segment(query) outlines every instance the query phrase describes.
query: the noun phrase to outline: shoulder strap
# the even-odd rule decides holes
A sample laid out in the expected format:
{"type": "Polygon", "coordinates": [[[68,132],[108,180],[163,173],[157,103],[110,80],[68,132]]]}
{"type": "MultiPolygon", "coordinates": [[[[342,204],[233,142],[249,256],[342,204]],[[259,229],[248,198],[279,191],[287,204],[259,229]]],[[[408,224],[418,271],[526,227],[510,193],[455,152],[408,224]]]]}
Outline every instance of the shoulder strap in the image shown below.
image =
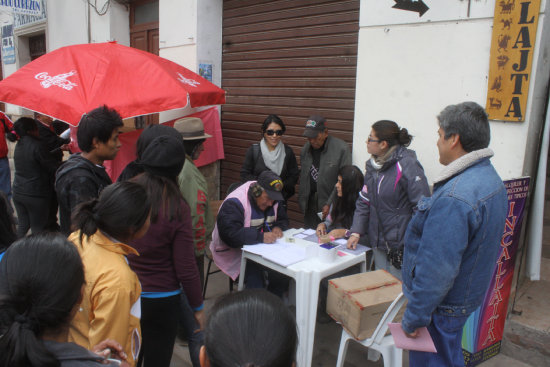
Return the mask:
{"type": "Polygon", "coordinates": [[[260,146],[258,143],[254,143],[252,146],[253,151],[254,163],[256,164],[261,154],[260,146]]]}

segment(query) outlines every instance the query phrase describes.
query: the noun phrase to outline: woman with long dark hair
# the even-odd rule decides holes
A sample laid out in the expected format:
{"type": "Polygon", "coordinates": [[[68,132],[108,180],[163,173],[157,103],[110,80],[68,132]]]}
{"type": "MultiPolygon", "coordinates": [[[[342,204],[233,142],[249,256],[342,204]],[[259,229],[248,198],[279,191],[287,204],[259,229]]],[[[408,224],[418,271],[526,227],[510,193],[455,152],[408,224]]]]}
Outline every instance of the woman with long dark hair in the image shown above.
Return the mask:
{"type": "Polygon", "coordinates": [[[359,168],[355,166],[349,165],[341,168],[338,173],[338,180],[335,186],[337,195],[335,201],[330,207],[329,214],[325,220],[317,226],[317,234],[319,237],[328,235],[329,238],[345,238],[352,223],[355,210],[356,201],[363,184],[363,175],[359,168]]]}
{"type": "Polygon", "coordinates": [[[255,143],[247,150],[241,171],[241,182],[256,181],[260,173],[266,170],[270,170],[280,177],[283,182],[283,189],[282,193],[286,203],[295,193],[295,186],[299,176],[299,171],[295,155],[291,147],[282,142],[282,137],[286,130],[284,123],[277,115],[271,114],[264,121],[261,126],[262,138],[260,143],[255,143]]]}
{"type": "Polygon", "coordinates": [[[146,188],[151,201],[151,227],[143,238],[132,241],[131,245],[139,252],[140,256],[130,255],[128,260],[133,270],[137,273],[143,289],[141,304],[142,315],[141,324],[143,335],[143,349],[139,361],[148,366],[169,367],[172,356],[181,309],[181,291],[185,293],[192,309],[184,317],[195,317],[201,329],[203,321],[203,304],[200,280],[194,254],[193,231],[189,207],[183,198],[177,184],[177,177],[182,169],[185,159],[185,152],[181,137],[159,136],[146,147],[139,161],[146,171],[132,179],[146,188]]]}
{"type": "Polygon", "coordinates": [[[46,145],[40,140],[37,122],[33,119],[28,117],[21,117],[14,124],[14,129],[19,138],[14,151],[14,157],[15,175],[13,185],[13,201],[17,212],[18,222],[17,235],[22,238],[30,228],[32,233],[37,233],[46,229],[50,224],[50,206],[52,202],[52,196],[55,195],[54,186],[55,173],[60,164],[47,150],[46,145]]]}
{"type": "Polygon", "coordinates": [[[406,128],[400,128],[395,122],[388,120],[382,120],[374,123],[367,141],[367,151],[371,154],[371,158],[366,162],[366,170],[363,189],[357,200],[353,223],[350,230],[351,234],[347,244],[349,248],[354,248],[359,241],[360,237],[368,235],[368,242],[373,251],[373,255],[376,269],[384,269],[401,279],[401,265],[403,256],[405,231],[413,213],[413,209],[422,196],[429,196],[430,192],[424,171],[413,150],[407,149],[413,139],[406,128]]]}
{"type": "MultiPolygon", "coordinates": [[[[102,356],[92,353],[78,345],[66,342],[71,319],[77,311],[82,297],[82,290],[85,283],[83,265],[76,247],[60,234],[44,233],[24,238],[16,242],[9,248],[0,264],[0,367],[66,367],[89,366],[112,366],[119,365],[105,360],[102,356]]],[[[99,351],[108,347],[120,351],[120,345],[113,341],[103,341],[92,350],[99,351]]],[[[117,353],[116,358],[124,360],[126,356],[117,353]]],[[[123,362],[124,367],[129,365],[123,362]]]]}
{"type": "Polygon", "coordinates": [[[109,185],[100,194],[99,198],[80,204],[73,214],[72,222],[75,230],[68,238],[75,243],[85,267],[86,285],[81,305],[72,322],[69,339],[88,349],[100,341],[109,337],[120,342],[128,356],[129,363],[133,365],[137,359],[141,343],[140,316],[140,302],[141,288],[138,278],[128,265],[126,257],[132,254],[138,255],[136,250],[127,244],[133,240],[142,237],[149,228],[151,207],[147,192],[141,185],[131,182],[122,182],[109,185]]]}

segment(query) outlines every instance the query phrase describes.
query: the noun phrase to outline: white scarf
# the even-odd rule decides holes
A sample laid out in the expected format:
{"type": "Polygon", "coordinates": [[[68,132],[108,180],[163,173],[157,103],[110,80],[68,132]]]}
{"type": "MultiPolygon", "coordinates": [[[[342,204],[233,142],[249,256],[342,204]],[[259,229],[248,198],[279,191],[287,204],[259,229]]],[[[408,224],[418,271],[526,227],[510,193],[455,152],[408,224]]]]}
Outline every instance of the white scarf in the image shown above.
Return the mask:
{"type": "Polygon", "coordinates": [[[268,148],[264,138],[261,139],[260,144],[261,151],[265,165],[273,172],[280,176],[283,167],[286,154],[284,149],[284,145],[281,140],[273,151],[269,151],[269,148],[268,148]]]}

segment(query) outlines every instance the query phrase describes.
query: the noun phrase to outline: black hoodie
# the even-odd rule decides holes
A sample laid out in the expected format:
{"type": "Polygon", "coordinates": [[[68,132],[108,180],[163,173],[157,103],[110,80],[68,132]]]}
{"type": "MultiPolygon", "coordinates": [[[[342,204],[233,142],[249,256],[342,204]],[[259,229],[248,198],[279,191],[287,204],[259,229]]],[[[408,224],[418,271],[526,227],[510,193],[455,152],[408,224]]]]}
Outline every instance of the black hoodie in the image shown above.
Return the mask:
{"type": "Polygon", "coordinates": [[[97,165],[86,159],[78,153],[73,155],[56,171],[55,187],[59,203],[61,231],[68,236],[71,232],[71,213],[78,204],[98,197],[102,189],[112,183],[103,166],[97,165]]]}

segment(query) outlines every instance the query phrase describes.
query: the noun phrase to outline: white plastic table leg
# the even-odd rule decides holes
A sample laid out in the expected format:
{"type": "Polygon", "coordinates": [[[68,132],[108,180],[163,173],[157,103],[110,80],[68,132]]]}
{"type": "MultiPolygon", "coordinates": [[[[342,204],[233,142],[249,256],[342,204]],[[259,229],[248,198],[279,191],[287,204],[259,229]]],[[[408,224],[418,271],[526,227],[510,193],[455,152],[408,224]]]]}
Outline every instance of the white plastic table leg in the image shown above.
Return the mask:
{"type": "Polygon", "coordinates": [[[244,289],[244,284],[245,272],[246,268],[247,258],[243,255],[241,258],[241,263],[239,279],[238,287],[238,291],[240,291],[244,289]]]}
{"type": "Polygon", "coordinates": [[[309,301],[309,297],[311,292],[310,279],[311,272],[301,272],[297,274],[296,281],[296,319],[298,327],[298,331],[299,343],[297,353],[297,358],[296,362],[298,367],[309,367],[312,361],[308,359],[308,347],[312,342],[310,344],[310,337],[312,341],[315,336],[309,334],[310,327],[309,326],[309,314],[311,313],[311,309],[309,301]]]}

